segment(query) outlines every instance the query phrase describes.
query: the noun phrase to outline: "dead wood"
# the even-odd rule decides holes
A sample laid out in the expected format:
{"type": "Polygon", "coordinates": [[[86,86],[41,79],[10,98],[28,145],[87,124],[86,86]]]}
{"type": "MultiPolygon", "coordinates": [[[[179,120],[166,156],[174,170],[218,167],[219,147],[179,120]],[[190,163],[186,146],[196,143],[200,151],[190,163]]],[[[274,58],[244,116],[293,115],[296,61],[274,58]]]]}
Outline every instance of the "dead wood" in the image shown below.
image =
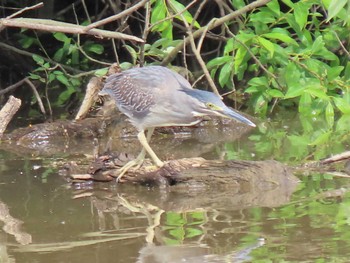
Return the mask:
{"type": "MultiPolygon", "coordinates": [[[[298,181],[290,172],[287,167],[280,163],[275,161],[232,161],[206,160],[202,158],[189,158],[183,159],[167,161],[164,166],[160,168],[156,168],[148,162],[138,170],[129,170],[127,174],[122,178],[121,182],[126,183],[165,187],[171,186],[207,189],[207,188],[218,187],[230,188],[232,189],[245,187],[252,188],[272,188],[289,183],[298,181]]],[[[67,166],[69,176],[75,181],[82,180],[105,181],[114,181],[119,173],[119,168],[129,159],[122,155],[116,155],[114,156],[101,156],[89,164],[84,172],[77,166],[67,166]]]]}
{"type": "Polygon", "coordinates": [[[1,110],[0,113],[0,139],[2,138],[3,134],[6,129],[8,124],[12,119],[16,112],[17,112],[21,105],[21,100],[16,98],[12,96],[10,96],[7,102],[1,110]]]}
{"type": "Polygon", "coordinates": [[[64,22],[56,21],[48,19],[23,18],[13,18],[11,19],[5,18],[0,20],[0,26],[12,27],[32,29],[51,32],[58,32],[74,34],[86,34],[94,36],[100,38],[112,38],[125,40],[139,42],[141,43],[145,41],[137,37],[118,32],[111,31],[98,29],[93,28],[88,31],[85,26],[82,26],[64,22]]]}

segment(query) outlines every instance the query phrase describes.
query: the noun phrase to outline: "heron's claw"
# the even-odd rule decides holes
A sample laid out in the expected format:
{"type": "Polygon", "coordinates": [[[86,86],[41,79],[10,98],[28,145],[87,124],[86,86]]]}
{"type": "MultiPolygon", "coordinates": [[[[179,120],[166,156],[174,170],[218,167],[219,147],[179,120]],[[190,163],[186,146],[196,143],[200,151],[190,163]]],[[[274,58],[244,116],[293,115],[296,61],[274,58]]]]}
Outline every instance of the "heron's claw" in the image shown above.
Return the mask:
{"type": "Polygon", "coordinates": [[[136,169],[140,168],[143,163],[144,160],[140,158],[136,158],[138,159],[132,160],[127,163],[122,167],[119,170],[119,174],[116,180],[117,180],[118,183],[122,177],[128,172],[128,170],[132,168],[136,170],[136,169]]]}

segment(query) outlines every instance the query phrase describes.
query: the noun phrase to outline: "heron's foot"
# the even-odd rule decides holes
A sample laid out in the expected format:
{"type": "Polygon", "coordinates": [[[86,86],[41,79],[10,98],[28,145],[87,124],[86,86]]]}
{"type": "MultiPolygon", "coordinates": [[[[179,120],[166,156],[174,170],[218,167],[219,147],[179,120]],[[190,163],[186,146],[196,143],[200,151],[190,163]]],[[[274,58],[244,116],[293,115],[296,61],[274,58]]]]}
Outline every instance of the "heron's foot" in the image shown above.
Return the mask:
{"type": "MultiPolygon", "coordinates": [[[[144,158],[137,158],[133,160],[132,160],[127,163],[122,167],[119,170],[119,174],[117,178],[117,182],[119,182],[122,177],[131,169],[135,170],[139,169],[142,165],[144,161],[144,158]]],[[[164,162],[160,161],[156,163],[156,164],[149,167],[148,166],[146,171],[148,170],[150,171],[155,170],[163,166],[164,164],[164,162]]]]}
{"type": "Polygon", "coordinates": [[[127,163],[122,167],[119,170],[119,174],[117,178],[117,182],[121,181],[120,180],[131,168],[137,170],[135,169],[139,169],[143,163],[144,160],[139,158],[135,158],[137,159],[132,160],[127,163]]]}

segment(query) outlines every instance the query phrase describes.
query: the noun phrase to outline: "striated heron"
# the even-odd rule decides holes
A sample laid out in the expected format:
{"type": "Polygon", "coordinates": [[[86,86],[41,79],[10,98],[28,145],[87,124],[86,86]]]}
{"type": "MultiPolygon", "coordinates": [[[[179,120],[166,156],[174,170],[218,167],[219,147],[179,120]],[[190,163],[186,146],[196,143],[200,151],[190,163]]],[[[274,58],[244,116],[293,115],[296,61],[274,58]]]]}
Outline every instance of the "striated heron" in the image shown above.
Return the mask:
{"type": "Polygon", "coordinates": [[[165,67],[159,66],[147,66],[149,67],[135,68],[111,75],[107,79],[100,95],[108,94],[114,99],[119,110],[127,116],[132,124],[137,128],[138,132],[137,137],[143,147],[141,152],[136,159],[129,162],[120,169],[118,180],[132,167],[139,168],[143,162],[147,151],[156,166],[160,167],[164,164],[157,156],[150,146],[149,142],[155,127],[172,126],[191,126],[201,121],[200,116],[218,116],[235,119],[251,126],[255,127],[255,124],[224,104],[219,96],[211,92],[193,89],[187,80],[177,73],[165,67]],[[147,130],[147,137],[144,135],[147,130]]]}

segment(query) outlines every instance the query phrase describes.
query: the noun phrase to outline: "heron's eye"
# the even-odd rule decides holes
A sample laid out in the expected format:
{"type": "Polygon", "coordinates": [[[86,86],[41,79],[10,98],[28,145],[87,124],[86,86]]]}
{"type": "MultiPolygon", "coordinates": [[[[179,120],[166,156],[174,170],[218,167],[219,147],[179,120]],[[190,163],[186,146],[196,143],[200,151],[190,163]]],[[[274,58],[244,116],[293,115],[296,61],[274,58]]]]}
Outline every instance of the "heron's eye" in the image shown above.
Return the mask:
{"type": "Polygon", "coordinates": [[[216,106],[216,105],[210,102],[206,103],[206,105],[209,109],[214,110],[220,110],[220,107],[216,106]]]}

